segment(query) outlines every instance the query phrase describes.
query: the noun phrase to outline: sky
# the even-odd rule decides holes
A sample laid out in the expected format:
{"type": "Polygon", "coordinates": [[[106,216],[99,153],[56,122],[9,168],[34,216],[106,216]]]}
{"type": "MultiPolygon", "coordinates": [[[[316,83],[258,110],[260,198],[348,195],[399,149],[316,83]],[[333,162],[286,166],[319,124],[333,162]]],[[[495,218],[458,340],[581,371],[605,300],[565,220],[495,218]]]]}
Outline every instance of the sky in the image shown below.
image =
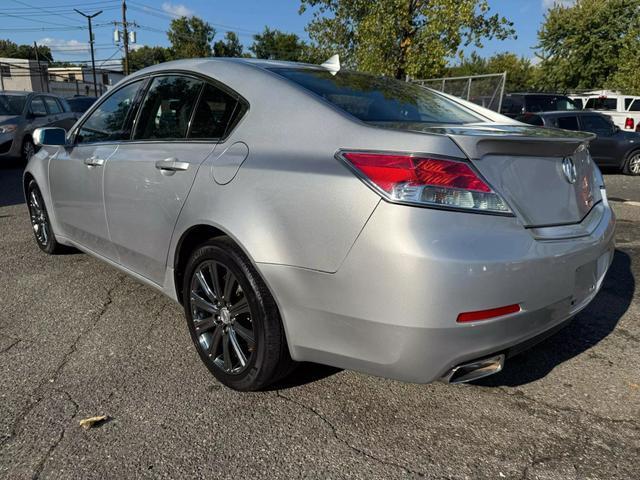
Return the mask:
{"type": "MultiPolygon", "coordinates": [[[[121,56],[121,51],[113,41],[114,21],[121,21],[121,0],[0,0],[0,38],[7,38],[17,43],[36,43],[51,47],[55,60],[74,61],[89,61],[87,20],[74,11],[75,7],[89,15],[101,10],[101,14],[93,19],[97,66],[106,61],[105,66],[121,56]]],[[[217,32],[215,40],[222,38],[228,29],[237,32],[246,48],[251,43],[253,34],[258,33],[266,26],[297,34],[306,39],[305,27],[311,18],[310,12],[299,15],[299,0],[179,0],[175,1],[157,0],[127,0],[127,21],[136,23],[137,45],[167,45],[166,31],[172,18],[183,15],[197,15],[212,24],[217,32]]],[[[506,50],[528,58],[533,58],[537,32],[545,12],[554,2],[571,3],[572,0],[488,0],[492,11],[506,17],[514,22],[518,38],[504,41],[492,40],[486,41],[483,49],[474,49],[484,57],[506,50]]]]}

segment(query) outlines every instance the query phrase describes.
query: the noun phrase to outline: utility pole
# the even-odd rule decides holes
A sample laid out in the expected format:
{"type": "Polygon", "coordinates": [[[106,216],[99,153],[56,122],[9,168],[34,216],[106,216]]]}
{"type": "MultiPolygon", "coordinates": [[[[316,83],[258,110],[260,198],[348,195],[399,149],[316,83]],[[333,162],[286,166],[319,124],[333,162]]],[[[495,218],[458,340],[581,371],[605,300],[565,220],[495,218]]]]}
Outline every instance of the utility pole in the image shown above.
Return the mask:
{"type": "Polygon", "coordinates": [[[126,6],[126,0],[122,0],[122,14],[123,36],[123,43],[125,56],[124,65],[124,70],[125,75],[129,75],[129,42],[127,26],[126,11],[127,7],[126,6]]]}
{"type": "Polygon", "coordinates": [[[95,13],[91,15],[86,14],[76,9],[73,9],[78,13],[88,19],[88,25],[90,41],[91,56],[92,66],[93,82],[94,86],[94,94],[97,98],[98,95],[97,90],[96,71],[95,69],[94,46],[94,40],[92,30],[92,19],[102,13],[102,10],[95,13]]]}
{"type": "MultiPolygon", "coordinates": [[[[39,81],[42,93],[43,92],[45,92],[42,75],[42,71],[39,59],[39,54],[37,44],[35,40],[34,42],[35,58],[37,64],[39,79],[41,81],[39,81]]],[[[48,81],[47,84],[48,86],[48,81]]]]}

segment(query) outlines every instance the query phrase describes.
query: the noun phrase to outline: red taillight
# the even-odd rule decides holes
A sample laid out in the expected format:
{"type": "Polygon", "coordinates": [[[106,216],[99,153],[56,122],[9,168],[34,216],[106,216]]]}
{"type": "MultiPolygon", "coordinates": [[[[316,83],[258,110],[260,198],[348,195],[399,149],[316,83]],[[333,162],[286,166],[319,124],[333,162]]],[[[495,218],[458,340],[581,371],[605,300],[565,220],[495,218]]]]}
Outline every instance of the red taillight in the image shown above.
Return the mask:
{"type": "Polygon", "coordinates": [[[359,172],[371,184],[378,188],[385,197],[395,202],[458,208],[492,212],[509,213],[509,209],[502,199],[472,168],[467,162],[432,158],[407,154],[395,154],[363,152],[343,152],[340,156],[359,172]]]}
{"type": "Polygon", "coordinates": [[[479,321],[491,319],[519,312],[521,309],[518,303],[511,305],[485,310],[461,313],[457,316],[457,322],[461,323],[479,321]]]}
{"type": "Polygon", "coordinates": [[[634,128],[634,119],[630,117],[627,117],[625,121],[625,129],[629,129],[633,130],[634,128]]]}

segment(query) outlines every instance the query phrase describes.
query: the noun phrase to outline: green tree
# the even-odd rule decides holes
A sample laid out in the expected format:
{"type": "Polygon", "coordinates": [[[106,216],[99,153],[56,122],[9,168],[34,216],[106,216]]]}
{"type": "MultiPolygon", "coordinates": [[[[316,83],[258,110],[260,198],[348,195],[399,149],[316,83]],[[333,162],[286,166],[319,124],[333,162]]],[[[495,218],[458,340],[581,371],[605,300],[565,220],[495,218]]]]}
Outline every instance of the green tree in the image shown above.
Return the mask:
{"type": "Polygon", "coordinates": [[[306,50],[306,45],[296,34],[290,33],[285,33],[276,29],[272,30],[265,26],[263,33],[254,35],[254,40],[249,49],[257,58],[266,59],[274,59],[290,61],[300,61],[305,58],[306,50]]]}
{"type": "Polygon", "coordinates": [[[131,72],[133,72],[149,66],[168,61],[172,58],[170,50],[167,48],[159,46],[143,46],[143,47],[130,51],[129,56],[129,67],[131,72]]]}
{"type": "MultiPolygon", "coordinates": [[[[8,40],[0,40],[0,57],[12,58],[29,59],[35,60],[36,56],[34,45],[27,45],[23,44],[19,45],[7,39],[8,40]]],[[[38,46],[38,56],[40,60],[51,62],[53,59],[51,51],[48,46],[38,46]]]]}
{"type": "Polygon", "coordinates": [[[224,40],[220,40],[214,43],[213,48],[214,56],[221,57],[241,57],[243,54],[243,47],[239,40],[238,35],[234,32],[229,31],[225,35],[224,40]]]}
{"type": "Polygon", "coordinates": [[[187,17],[182,17],[172,20],[167,35],[171,45],[172,56],[175,59],[201,57],[207,57],[212,55],[212,51],[211,42],[216,34],[215,30],[210,24],[195,16],[187,17]]]}
{"type": "MultiPolygon", "coordinates": [[[[543,87],[556,90],[602,88],[616,73],[619,67],[622,54],[625,50],[625,44],[640,15],[640,0],[577,0],[575,4],[568,7],[559,2],[547,12],[542,26],[538,34],[537,54],[542,60],[540,64],[540,77],[543,87]]],[[[635,49],[639,45],[636,38],[635,49]]]]}
{"type": "Polygon", "coordinates": [[[310,36],[326,54],[339,53],[346,63],[361,70],[403,78],[407,75],[421,78],[437,76],[443,73],[448,59],[458,54],[461,46],[474,45],[481,48],[483,39],[497,38],[504,39],[514,35],[513,24],[497,14],[491,15],[488,0],[380,0],[376,1],[354,0],[301,0],[301,14],[309,8],[314,9],[312,20],[307,28],[310,36]]]}
{"type": "Polygon", "coordinates": [[[609,87],[620,90],[624,94],[640,95],[640,76],[639,72],[640,60],[640,25],[636,25],[625,37],[624,46],[621,52],[618,69],[611,79],[609,87]]]}

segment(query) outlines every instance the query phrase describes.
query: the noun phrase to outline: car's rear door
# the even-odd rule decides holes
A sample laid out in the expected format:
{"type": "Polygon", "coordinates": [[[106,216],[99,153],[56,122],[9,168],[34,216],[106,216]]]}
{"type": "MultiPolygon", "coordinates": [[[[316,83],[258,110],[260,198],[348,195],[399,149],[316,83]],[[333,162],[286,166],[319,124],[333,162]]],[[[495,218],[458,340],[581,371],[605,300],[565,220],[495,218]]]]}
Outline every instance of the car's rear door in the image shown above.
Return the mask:
{"type": "Polygon", "coordinates": [[[589,148],[592,156],[597,163],[601,165],[617,165],[620,161],[615,157],[619,150],[616,137],[613,123],[600,114],[589,114],[579,116],[581,130],[596,134],[598,136],[591,143],[589,148]]]}
{"type": "Polygon", "coordinates": [[[49,169],[50,186],[56,217],[62,228],[62,233],[81,246],[117,262],[117,252],[110,241],[105,216],[103,196],[103,178],[104,170],[121,140],[130,138],[133,111],[137,96],[144,82],[140,80],[126,85],[110,94],[83,122],[71,136],[72,147],[60,149],[50,162],[49,169]]]}
{"type": "MultiPolygon", "coordinates": [[[[111,238],[117,248],[122,265],[158,284],[163,283],[169,245],[178,216],[201,164],[213,151],[225,128],[215,128],[226,120],[214,112],[234,109],[235,98],[215,94],[215,88],[198,78],[180,74],[157,75],[151,81],[141,105],[132,140],[122,144],[107,165],[104,182],[106,214],[111,238]]],[[[215,188],[215,182],[211,181],[211,188],[215,188]]]]}

